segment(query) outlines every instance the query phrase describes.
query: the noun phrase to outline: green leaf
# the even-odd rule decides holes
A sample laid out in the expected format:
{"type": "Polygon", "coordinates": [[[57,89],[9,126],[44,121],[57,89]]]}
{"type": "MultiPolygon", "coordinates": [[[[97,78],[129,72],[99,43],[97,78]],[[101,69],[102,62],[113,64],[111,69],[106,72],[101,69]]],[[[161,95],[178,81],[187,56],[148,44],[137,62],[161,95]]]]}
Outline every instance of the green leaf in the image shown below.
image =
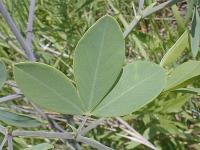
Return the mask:
{"type": "Polygon", "coordinates": [[[1,88],[6,80],[7,76],[6,69],[4,64],[0,62],[0,88],[1,88]]]}
{"type": "Polygon", "coordinates": [[[172,8],[173,14],[176,20],[177,24],[177,29],[182,32],[183,31],[185,30],[185,18],[184,20],[180,13],[180,11],[179,11],[177,6],[175,5],[174,5],[170,8],[172,8]]]}
{"type": "Polygon", "coordinates": [[[164,103],[163,108],[161,111],[165,113],[177,113],[181,111],[182,110],[182,106],[185,104],[188,99],[189,98],[184,95],[179,96],[179,94],[176,98],[172,98],[172,99],[166,101],[166,103],[164,103]]]}
{"type": "Polygon", "coordinates": [[[167,52],[162,59],[160,63],[161,66],[165,66],[169,65],[173,62],[179,57],[189,44],[188,41],[188,31],[186,30],[176,42],[167,52]]]}
{"type": "Polygon", "coordinates": [[[197,5],[194,10],[194,12],[192,21],[192,25],[191,36],[192,34],[191,42],[191,46],[193,57],[196,57],[198,53],[199,49],[200,35],[200,17],[198,12],[197,5]]]}
{"type": "Polygon", "coordinates": [[[165,85],[165,73],[164,69],[157,65],[156,64],[144,61],[137,61],[132,63],[125,66],[121,77],[119,81],[112,91],[111,91],[94,111],[93,114],[99,116],[112,116],[125,115],[137,110],[147,103],[154,99],[155,98],[160,94],[163,89],[165,85]]]}
{"type": "Polygon", "coordinates": [[[200,88],[181,88],[173,90],[176,92],[187,93],[193,94],[200,95],[200,88]]]}
{"type": "Polygon", "coordinates": [[[75,78],[77,82],[77,86],[80,96],[82,99],[88,112],[90,112],[102,99],[113,85],[118,77],[122,67],[125,57],[125,44],[122,33],[118,24],[111,16],[104,16],[95,23],[85,34],[78,44],[75,51],[74,66],[75,78]]]}
{"type": "Polygon", "coordinates": [[[83,110],[81,103],[82,103],[77,93],[75,88],[66,76],[61,72],[57,70],[50,66],[44,64],[38,63],[19,63],[14,66],[14,72],[15,80],[20,88],[27,98],[31,100],[38,105],[49,110],[50,110],[62,113],[71,114],[82,114],[83,110]]]}
{"type": "Polygon", "coordinates": [[[158,126],[162,127],[163,128],[172,134],[180,134],[180,132],[179,128],[175,125],[175,121],[168,120],[165,116],[160,115],[156,117],[159,117],[160,124],[158,126]]]}
{"type": "Polygon", "coordinates": [[[52,149],[55,147],[51,144],[47,143],[43,143],[41,144],[40,144],[33,146],[29,148],[23,149],[26,150],[47,150],[52,149]]]}
{"type": "Polygon", "coordinates": [[[180,87],[181,86],[187,81],[191,79],[200,75],[200,61],[190,61],[185,63],[184,63],[180,65],[172,71],[171,75],[168,77],[167,84],[165,88],[165,91],[170,90],[172,90],[180,87]]]}
{"type": "Polygon", "coordinates": [[[41,125],[41,122],[35,119],[28,116],[15,113],[4,110],[0,110],[0,121],[2,121],[7,124],[10,125],[18,127],[37,127],[41,125]]]}
{"type": "Polygon", "coordinates": [[[187,24],[191,19],[193,14],[193,10],[195,3],[195,1],[194,0],[190,1],[192,0],[187,0],[187,12],[185,17],[186,19],[185,18],[187,24]]]}

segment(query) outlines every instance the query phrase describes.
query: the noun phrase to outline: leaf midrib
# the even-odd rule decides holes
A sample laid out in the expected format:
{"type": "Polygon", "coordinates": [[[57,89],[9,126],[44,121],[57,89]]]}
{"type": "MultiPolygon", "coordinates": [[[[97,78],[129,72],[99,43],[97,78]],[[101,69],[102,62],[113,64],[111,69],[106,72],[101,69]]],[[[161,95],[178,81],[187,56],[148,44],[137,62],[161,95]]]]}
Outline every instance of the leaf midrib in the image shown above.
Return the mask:
{"type": "MultiPolygon", "coordinates": [[[[97,60],[97,64],[95,68],[95,72],[94,77],[92,81],[93,81],[92,84],[91,93],[90,91],[90,96],[89,101],[88,108],[89,110],[92,106],[91,105],[93,104],[91,104],[94,97],[94,91],[97,80],[97,74],[99,71],[100,59],[102,55],[102,50],[100,49],[102,49],[105,38],[105,34],[106,32],[105,31],[107,27],[108,26],[104,25],[105,26],[103,32],[101,45],[100,43],[100,46],[97,60]]],[[[89,111],[91,111],[90,109],[89,111]]]]}
{"type": "Polygon", "coordinates": [[[43,82],[40,80],[39,80],[35,77],[30,74],[22,69],[18,68],[19,67],[15,67],[19,69],[18,70],[22,71],[23,72],[29,76],[34,80],[38,82],[39,84],[43,86],[49,90],[57,96],[61,98],[63,102],[67,102],[64,100],[66,99],[68,104],[69,103],[70,104],[79,111],[83,113],[82,110],[73,103],[68,100],[67,99],[69,99],[63,96],[58,92],[54,89],[50,88],[48,87],[50,86],[48,86],[43,82]]]}
{"type": "Polygon", "coordinates": [[[154,76],[155,76],[160,73],[159,71],[159,73],[155,73],[148,77],[142,80],[136,84],[134,85],[136,86],[131,87],[127,90],[122,93],[118,96],[113,99],[105,105],[104,105],[98,109],[97,110],[93,110],[96,111],[98,110],[99,111],[106,107],[107,106],[114,102],[121,97],[127,93],[134,89],[138,86],[143,83],[147,80],[148,80],[154,76]]]}

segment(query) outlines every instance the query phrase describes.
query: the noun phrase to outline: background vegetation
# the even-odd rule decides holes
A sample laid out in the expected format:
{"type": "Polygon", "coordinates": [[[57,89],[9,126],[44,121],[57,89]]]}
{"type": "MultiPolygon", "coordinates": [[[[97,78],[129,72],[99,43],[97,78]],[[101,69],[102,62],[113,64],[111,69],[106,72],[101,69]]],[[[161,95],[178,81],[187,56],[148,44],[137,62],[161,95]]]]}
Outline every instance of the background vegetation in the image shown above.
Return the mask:
{"type": "MultiPolygon", "coordinates": [[[[106,14],[114,16],[120,24],[123,32],[138,12],[139,3],[135,0],[41,0],[37,0],[33,29],[33,49],[38,62],[42,62],[50,65],[60,70],[73,80],[72,59],[75,47],[77,43],[89,27],[99,18],[106,14]]],[[[125,121],[159,149],[166,150],[181,150],[192,149],[196,150],[200,149],[200,100],[197,92],[194,94],[185,94],[174,92],[162,94],[154,101],[133,114],[123,117],[125,121]]],[[[195,1],[187,0],[183,0],[178,2],[174,5],[161,10],[141,20],[124,41],[126,41],[126,55],[127,61],[132,61],[141,59],[150,60],[156,63],[160,63],[164,55],[176,42],[184,32],[192,28],[192,18],[195,5],[195,1]]],[[[17,62],[26,61],[23,51],[2,16],[0,14],[0,58],[6,65],[7,71],[9,75],[7,83],[4,86],[0,93],[0,107],[0,124],[15,129],[24,128],[23,121],[20,125],[16,124],[17,116],[10,120],[14,114],[6,114],[5,110],[20,114],[24,114],[36,118],[44,123],[38,127],[33,127],[37,122],[30,122],[24,123],[33,130],[55,130],[55,124],[52,126],[48,124],[48,120],[44,120],[38,113],[29,101],[22,101],[23,97],[16,97],[16,89],[13,85],[12,64],[17,62]],[[14,100],[10,100],[2,103],[1,100],[12,93],[15,95],[14,100]]],[[[109,118],[102,121],[101,125],[88,132],[87,136],[96,140],[114,149],[139,149],[150,149],[139,143],[135,142],[133,137],[125,130],[124,123],[120,118],[109,118]]],[[[13,18],[18,28],[24,37],[26,36],[29,5],[29,0],[3,0],[6,7],[13,18]]],[[[47,139],[18,138],[14,138],[14,149],[19,150],[41,143],[50,143],[54,145],[54,149],[70,149],[72,146],[77,149],[93,149],[88,146],[70,141],[62,141],[58,139],[51,140],[47,139]]],[[[74,127],[78,126],[83,119],[81,116],[70,116],[62,115],[51,112],[46,112],[57,124],[67,131],[74,130],[74,127]]],[[[185,48],[182,42],[179,46],[182,52],[180,57],[170,65],[168,67],[169,70],[186,61],[192,59],[199,60],[200,55],[193,57],[191,50],[190,41],[185,48]]],[[[165,1],[161,0],[145,0],[144,8],[151,5],[156,2],[159,4],[165,1]]],[[[199,79],[197,78],[194,83],[189,86],[199,87],[199,79]]],[[[90,124],[96,118],[88,118],[86,124],[90,124]]]]}

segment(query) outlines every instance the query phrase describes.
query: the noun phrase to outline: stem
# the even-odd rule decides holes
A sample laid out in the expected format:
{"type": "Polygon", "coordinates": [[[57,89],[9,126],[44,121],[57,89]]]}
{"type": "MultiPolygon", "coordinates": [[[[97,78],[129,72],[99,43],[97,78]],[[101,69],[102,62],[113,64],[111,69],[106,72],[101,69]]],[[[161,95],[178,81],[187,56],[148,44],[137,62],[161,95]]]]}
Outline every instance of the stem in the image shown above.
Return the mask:
{"type": "Polygon", "coordinates": [[[111,8],[114,12],[116,15],[117,13],[120,20],[125,28],[129,25],[128,24],[124,17],[117,8],[115,8],[111,0],[108,0],[108,3],[111,8]]]}
{"type": "Polygon", "coordinates": [[[31,50],[32,48],[32,38],[33,34],[32,36],[33,24],[34,16],[35,8],[36,0],[31,0],[29,11],[28,23],[27,28],[26,42],[27,44],[30,48],[31,50]]]}
{"type": "Polygon", "coordinates": [[[7,135],[8,149],[9,150],[13,150],[13,139],[12,141],[13,137],[9,134],[7,135]]]}
{"type": "Polygon", "coordinates": [[[76,136],[80,135],[82,130],[83,129],[86,122],[88,118],[87,117],[86,115],[83,120],[79,126],[77,130],[76,136]]]}
{"type": "Polygon", "coordinates": [[[156,147],[152,144],[139,133],[126,122],[121,118],[119,117],[115,118],[128,129],[120,128],[127,133],[133,137],[128,136],[124,136],[122,137],[127,138],[136,142],[138,142],[147,146],[155,150],[156,150],[156,147]]]}
{"type": "Polygon", "coordinates": [[[56,56],[60,56],[65,58],[69,58],[70,56],[68,54],[62,53],[48,47],[49,45],[50,44],[45,45],[41,43],[39,43],[40,47],[46,52],[47,52],[56,56]]]}
{"type": "Polygon", "coordinates": [[[134,20],[128,25],[123,34],[124,40],[128,35],[138,23],[141,19],[143,17],[139,16],[135,16],[134,20]]]}
{"type": "Polygon", "coordinates": [[[138,12],[140,12],[144,7],[144,0],[139,0],[139,7],[138,12]]]}
{"type": "Polygon", "coordinates": [[[106,119],[102,118],[100,119],[99,119],[90,124],[89,126],[83,129],[82,130],[80,133],[81,135],[85,135],[86,134],[91,130],[95,128],[106,119]]]}
{"type": "Polygon", "coordinates": [[[3,97],[0,98],[0,103],[7,102],[8,101],[17,99],[22,97],[22,95],[18,94],[12,94],[14,95],[10,95],[3,97]]]}
{"type": "Polygon", "coordinates": [[[59,132],[55,132],[39,131],[13,131],[13,134],[12,132],[13,137],[19,136],[22,137],[31,137],[35,138],[33,137],[38,138],[36,137],[45,138],[53,138],[68,139],[74,139],[74,137],[71,133],[65,132],[61,133],[59,132]]]}
{"type": "Polygon", "coordinates": [[[19,136],[22,137],[30,137],[35,138],[39,137],[44,138],[54,138],[67,139],[76,140],[77,142],[81,142],[89,145],[94,148],[96,148],[100,150],[113,150],[113,149],[108,147],[104,145],[99,142],[89,138],[81,136],[82,135],[77,135],[79,136],[75,137],[74,134],[67,132],[62,133],[56,132],[37,131],[13,131],[12,134],[13,137],[19,136]]]}
{"type": "Polygon", "coordinates": [[[7,134],[7,129],[4,127],[0,125],[0,133],[1,133],[5,135],[7,134]]]}
{"type": "Polygon", "coordinates": [[[113,149],[106,146],[97,141],[90,139],[86,137],[80,136],[78,136],[77,139],[77,141],[88,144],[89,145],[93,147],[94,148],[101,150],[113,150],[113,149]]]}
{"type": "Polygon", "coordinates": [[[5,135],[3,140],[1,144],[0,145],[0,150],[2,150],[4,146],[7,141],[7,135],[5,135]]]}
{"type": "Polygon", "coordinates": [[[130,33],[133,29],[138,23],[140,20],[158,11],[168,6],[170,6],[177,2],[178,1],[180,0],[167,0],[169,1],[159,4],[159,5],[152,8],[146,8],[145,10],[141,11],[141,14],[136,16],[135,17],[125,30],[123,34],[124,38],[126,38],[130,33]]]}
{"type": "Polygon", "coordinates": [[[20,44],[21,46],[24,50],[27,56],[28,60],[33,61],[35,61],[35,57],[33,53],[31,48],[27,45],[23,37],[20,33],[17,27],[11,17],[9,13],[3,4],[2,0],[0,0],[0,11],[3,17],[13,33],[20,44]]]}
{"type": "Polygon", "coordinates": [[[143,18],[144,18],[162,9],[166,7],[171,6],[177,2],[178,1],[180,0],[169,0],[165,2],[158,5],[159,6],[154,6],[153,8],[149,9],[145,9],[143,12],[143,18]]]}

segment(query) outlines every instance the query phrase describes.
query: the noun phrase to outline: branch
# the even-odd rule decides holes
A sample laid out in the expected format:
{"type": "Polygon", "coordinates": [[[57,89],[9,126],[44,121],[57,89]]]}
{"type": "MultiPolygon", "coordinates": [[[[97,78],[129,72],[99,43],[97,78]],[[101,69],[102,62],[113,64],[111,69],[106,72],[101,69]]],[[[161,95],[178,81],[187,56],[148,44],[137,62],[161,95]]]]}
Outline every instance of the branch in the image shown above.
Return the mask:
{"type": "Polygon", "coordinates": [[[180,0],[169,0],[165,2],[160,4],[159,5],[149,9],[148,8],[143,11],[143,18],[144,18],[162,9],[166,7],[172,6],[174,4],[180,0]]]}
{"type": "Polygon", "coordinates": [[[58,132],[54,132],[38,131],[13,131],[12,134],[13,137],[17,137],[18,136],[23,137],[27,137],[38,138],[36,137],[43,138],[52,138],[67,139],[76,140],[77,142],[81,142],[89,145],[94,148],[96,148],[100,150],[113,150],[113,149],[108,147],[104,145],[99,142],[92,139],[86,138],[88,137],[84,137],[80,135],[79,134],[76,138],[73,133],[67,132],[60,133],[58,132]]]}
{"type": "Polygon", "coordinates": [[[93,147],[94,148],[101,150],[115,150],[104,145],[99,142],[89,138],[81,136],[78,136],[77,139],[78,143],[79,142],[85,143],[93,147]]]}
{"type": "Polygon", "coordinates": [[[84,118],[80,125],[79,126],[77,130],[76,136],[78,136],[81,132],[84,127],[85,124],[88,118],[86,117],[88,116],[84,116],[84,118]]]}
{"type": "Polygon", "coordinates": [[[152,8],[148,8],[148,6],[145,10],[141,11],[141,14],[135,16],[135,17],[125,30],[123,34],[124,38],[126,38],[130,33],[133,29],[138,23],[140,20],[158,11],[164,8],[172,5],[178,1],[180,0],[167,0],[169,1],[159,4],[159,5],[152,8]]]}
{"type": "Polygon", "coordinates": [[[144,7],[144,0],[139,0],[139,7],[138,12],[140,12],[144,7]]]}
{"type": "Polygon", "coordinates": [[[12,141],[13,137],[9,134],[7,135],[8,149],[9,150],[13,150],[13,139],[12,141]]]}
{"type": "Polygon", "coordinates": [[[80,133],[81,135],[85,135],[86,134],[91,130],[95,128],[106,119],[102,118],[100,119],[99,119],[95,121],[89,125],[85,128],[84,127],[80,133]]]}
{"type": "Polygon", "coordinates": [[[125,28],[129,25],[128,24],[125,18],[124,17],[117,8],[115,8],[111,0],[108,0],[108,3],[111,8],[114,12],[116,15],[117,13],[120,20],[125,28]]]}
{"type": "Polygon", "coordinates": [[[7,129],[4,127],[0,125],[0,133],[1,133],[5,135],[7,134],[7,129]]]}
{"type": "Polygon", "coordinates": [[[32,50],[26,43],[23,37],[19,31],[17,27],[11,17],[9,13],[3,4],[2,0],[0,0],[0,12],[8,25],[13,33],[20,44],[21,46],[24,50],[27,56],[27,59],[31,61],[35,61],[35,57],[32,50]]]}
{"type": "Polygon", "coordinates": [[[36,0],[31,0],[29,11],[29,15],[28,20],[27,28],[26,43],[30,48],[31,50],[32,48],[32,38],[33,34],[32,36],[33,24],[34,16],[35,8],[36,0]]]}
{"type": "Polygon", "coordinates": [[[22,95],[18,94],[12,94],[14,95],[10,95],[3,97],[0,98],[0,103],[7,102],[8,101],[17,99],[22,97],[22,95]]]}
{"type": "Polygon", "coordinates": [[[59,132],[55,132],[39,131],[13,131],[12,134],[13,137],[19,136],[22,137],[26,137],[39,138],[37,137],[42,138],[48,138],[52,139],[56,138],[65,139],[74,139],[74,137],[71,133],[65,132],[61,133],[59,132]]]}
{"type": "Polygon", "coordinates": [[[136,142],[138,142],[151,148],[155,150],[156,150],[156,147],[152,144],[139,133],[126,122],[122,119],[119,117],[115,118],[128,129],[125,129],[123,128],[121,129],[133,137],[127,136],[122,135],[122,137],[127,138],[136,142]]]}
{"type": "Polygon", "coordinates": [[[4,146],[7,141],[7,133],[4,137],[4,138],[1,144],[0,145],[0,150],[2,150],[4,146]]]}

